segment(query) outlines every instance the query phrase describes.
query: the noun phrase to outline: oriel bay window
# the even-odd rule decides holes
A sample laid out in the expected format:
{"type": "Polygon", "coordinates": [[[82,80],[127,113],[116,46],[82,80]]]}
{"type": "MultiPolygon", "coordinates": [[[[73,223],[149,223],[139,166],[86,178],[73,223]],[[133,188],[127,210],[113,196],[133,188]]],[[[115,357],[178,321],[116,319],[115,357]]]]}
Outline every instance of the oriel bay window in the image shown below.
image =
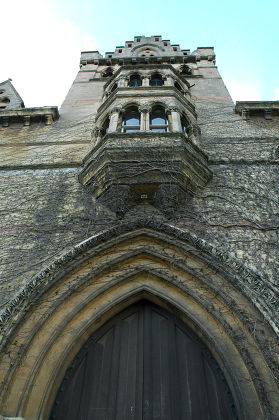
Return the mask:
{"type": "Polygon", "coordinates": [[[150,130],[153,132],[167,132],[168,130],[168,122],[165,109],[161,106],[157,106],[152,109],[152,111],[150,115],[150,130]]]}
{"type": "Polygon", "coordinates": [[[122,132],[128,133],[141,131],[140,130],[140,114],[137,107],[133,106],[128,108],[124,111],[122,123],[122,132]]]}

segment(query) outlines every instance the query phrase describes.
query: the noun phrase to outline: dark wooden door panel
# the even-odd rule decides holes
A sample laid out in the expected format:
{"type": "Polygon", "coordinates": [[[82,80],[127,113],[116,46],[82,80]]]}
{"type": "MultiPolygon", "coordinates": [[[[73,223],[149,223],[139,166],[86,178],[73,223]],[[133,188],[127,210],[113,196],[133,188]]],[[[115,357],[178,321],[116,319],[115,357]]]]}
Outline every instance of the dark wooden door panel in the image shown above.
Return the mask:
{"type": "Polygon", "coordinates": [[[121,313],[93,336],[79,353],[66,375],[59,392],[50,419],[67,420],[226,420],[235,419],[230,407],[231,402],[224,379],[216,370],[216,362],[212,362],[199,339],[185,326],[172,315],[149,303],[143,302],[121,313]]]}

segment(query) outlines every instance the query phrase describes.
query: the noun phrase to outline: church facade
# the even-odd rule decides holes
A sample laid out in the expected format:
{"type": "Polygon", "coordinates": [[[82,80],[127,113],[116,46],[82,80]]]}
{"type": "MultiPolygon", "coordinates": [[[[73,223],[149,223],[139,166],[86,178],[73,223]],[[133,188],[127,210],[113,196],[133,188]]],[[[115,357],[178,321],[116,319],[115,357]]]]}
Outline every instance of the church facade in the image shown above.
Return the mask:
{"type": "Polygon", "coordinates": [[[278,225],[279,101],[239,102],[234,104],[218,72],[213,47],[201,47],[192,52],[157,36],[138,36],[103,56],[97,51],[82,52],[79,71],[59,111],[56,107],[27,108],[10,80],[0,83],[1,254],[0,325],[1,329],[0,390],[0,418],[34,420],[58,419],[127,420],[279,419],[279,376],[278,225]]]}

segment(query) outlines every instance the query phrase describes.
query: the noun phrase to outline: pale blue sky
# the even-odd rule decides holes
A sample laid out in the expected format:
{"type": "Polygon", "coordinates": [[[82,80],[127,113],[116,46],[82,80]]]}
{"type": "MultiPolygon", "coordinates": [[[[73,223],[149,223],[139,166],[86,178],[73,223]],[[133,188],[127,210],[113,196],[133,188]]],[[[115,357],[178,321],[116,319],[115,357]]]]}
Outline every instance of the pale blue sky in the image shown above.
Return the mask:
{"type": "Polygon", "coordinates": [[[175,0],[167,4],[159,0],[135,2],[124,0],[119,1],[71,0],[15,0],[11,2],[4,0],[4,12],[16,14],[13,31],[9,26],[2,28],[2,33],[6,35],[5,43],[2,36],[0,76],[0,81],[11,77],[15,86],[24,99],[26,106],[60,105],[68,90],[79,67],[79,50],[98,50],[102,53],[114,50],[116,45],[123,45],[126,40],[133,39],[134,35],[161,35],[184,48],[194,49],[199,46],[214,46],[218,68],[234,100],[270,100],[279,99],[279,80],[278,73],[279,61],[278,44],[279,0],[268,0],[264,2],[236,0],[232,2],[216,0],[209,1],[203,0],[189,2],[181,0],[175,0]]]}

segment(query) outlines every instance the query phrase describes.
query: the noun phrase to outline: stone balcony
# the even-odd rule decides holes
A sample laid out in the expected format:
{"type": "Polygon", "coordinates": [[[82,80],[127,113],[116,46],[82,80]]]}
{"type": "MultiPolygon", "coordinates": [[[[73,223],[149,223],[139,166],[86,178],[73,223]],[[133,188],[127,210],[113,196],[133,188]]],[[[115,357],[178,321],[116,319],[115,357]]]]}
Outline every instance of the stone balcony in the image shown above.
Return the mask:
{"type": "Polygon", "coordinates": [[[122,214],[130,208],[143,200],[147,201],[156,207],[160,208],[161,204],[166,201],[166,194],[168,194],[167,200],[171,208],[178,205],[179,197],[186,193],[194,195],[197,188],[205,186],[211,177],[211,172],[208,167],[206,155],[187,137],[183,133],[171,132],[160,133],[148,132],[136,132],[134,133],[111,133],[106,135],[87,155],[84,160],[84,166],[79,176],[80,183],[90,189],[94,198],[117,213],[122,214]]]}

